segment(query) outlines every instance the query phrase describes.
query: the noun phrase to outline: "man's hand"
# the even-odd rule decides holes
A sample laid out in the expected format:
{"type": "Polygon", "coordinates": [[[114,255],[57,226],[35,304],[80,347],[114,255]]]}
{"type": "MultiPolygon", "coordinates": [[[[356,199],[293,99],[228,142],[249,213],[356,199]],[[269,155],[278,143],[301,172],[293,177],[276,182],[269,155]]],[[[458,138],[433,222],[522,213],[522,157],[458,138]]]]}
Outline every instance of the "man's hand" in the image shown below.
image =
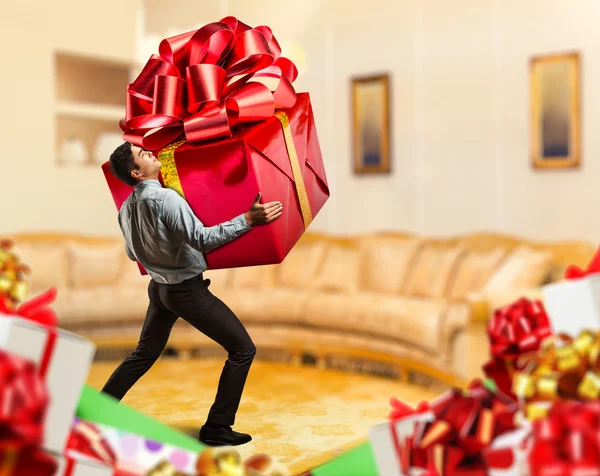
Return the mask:
{"type": "Polygon", "coordinates": [[[247,222],[250,226],[252,226],[270,223],[279,217],[282,213],[283,205],[279,202],[272,202],[265,204],[259,204],[262,195],[259,191],[249,211],[244,214],[247,222]]]}

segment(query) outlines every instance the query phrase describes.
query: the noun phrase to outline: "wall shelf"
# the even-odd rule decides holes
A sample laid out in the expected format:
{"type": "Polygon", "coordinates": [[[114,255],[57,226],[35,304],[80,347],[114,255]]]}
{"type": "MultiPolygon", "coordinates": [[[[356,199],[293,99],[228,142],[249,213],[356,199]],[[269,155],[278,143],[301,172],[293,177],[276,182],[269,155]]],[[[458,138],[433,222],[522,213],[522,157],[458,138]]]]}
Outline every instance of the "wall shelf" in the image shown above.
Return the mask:
{"type": "Polygon", "coordinates": [[[100,104],[70,102],[64,101],[56,103],[55,111],[57,116],[66,117],[86,119],[92,119],[118,122],[125,117],[125,108],[121,106],[116,106],[100,104]]]}
{"type": "Polygon", "coordinates": [[[74,52],[57,51],[54,56],[55,94],[54,112],[56,129],[55,159],[56,165],[75,166],[97,165],[108,160],[106,144],[117,144],[122,142],[119,121],[125,117],[126,103],[126,91],[134,73],[139,72],[139,66],[133,61],[129,62],[99,57],[93,57],[74,52]],[[81,160],[71,159],[65,161],[66,155],[76,157],[76,150],[84,150],[86,158],[81,160]],[[102,149],[101,158],[97,152],[102,149]],[[105,145],[99,148],[101,142],[105,145]]]}

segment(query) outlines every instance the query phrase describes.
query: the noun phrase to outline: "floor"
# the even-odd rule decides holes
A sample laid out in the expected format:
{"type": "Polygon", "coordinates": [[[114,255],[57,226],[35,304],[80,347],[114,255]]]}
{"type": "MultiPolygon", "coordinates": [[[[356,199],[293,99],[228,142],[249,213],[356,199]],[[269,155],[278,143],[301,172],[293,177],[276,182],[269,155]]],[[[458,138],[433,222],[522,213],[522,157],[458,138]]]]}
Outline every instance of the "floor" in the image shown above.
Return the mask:
{"type": "MultiPolygon", "coordinates": [[[[371,426],[386,420],[389,409],[389,398],[394,395],[409,404],[415,404],[424,399],[432,399],[440,390],[429,390],[413,385],[384,378],[264,361],[254,361],[234,428],[253,434],[254,440],[239,449],[243,457],[260,452],[268,453],[286,465],[296,474],[309,469],[317,461],[327,459],[342,447],[351,447],[353,443],[366,437],[371,426]]],[[[223,360],[213,359],[178,360],[171,358],[163,358],[144,376],[125,398],[124,402],[164,423],[177,428],[191,435],[196,435],[213,400],[223,360]]],[[[94,387],[100,389],[119,362],[99,362],[94,364],[87,383],[94,387]]]]}

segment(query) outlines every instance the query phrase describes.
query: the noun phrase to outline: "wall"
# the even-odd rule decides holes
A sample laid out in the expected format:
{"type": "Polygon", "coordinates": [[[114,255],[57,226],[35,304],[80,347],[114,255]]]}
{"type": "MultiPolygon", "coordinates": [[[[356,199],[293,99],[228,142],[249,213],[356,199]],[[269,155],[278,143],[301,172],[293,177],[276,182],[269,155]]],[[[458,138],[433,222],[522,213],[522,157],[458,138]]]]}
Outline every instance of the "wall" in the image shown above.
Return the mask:
{"type": "Polygon", "coordinates": [[[0,81],[3,113],[0,117],[0,139],[2,144],[0,197],[2,201],[2,220],[0,224],[0,233],[44,230],[107,234],[119,234],[115,209],[99,168],[59,168],[55,166],[55,156],[53,106],[54,91],[53,74],[53,53],[55,49],[69,50],[112,58],[131,60],[135,57],[137,16],[142,0],[104,0],[95,7],[88,2],[79,2],[75,0],[54,0],[50,2],[1,2],[0,11],[0,81]]]}
{"type": "MultiPolygon", "coordinates": [[[[600,113],[600,94],[596,93],[600,70],[596,49],[600,34],[596,25],[600,4],[595,0],[481,0],[477,3],[464,0],[370,0],[307,0],[291,3],[269,0],[174,1],[145,0],[147,32],[162,36],[169,31],[184,31],[232,13],[251,25],[270,24],[282,44],[299,43],[307,52],[308,64],[296,84],[298,89],[310,91],[333,197],[311,227],[342,234],[382,229],[400,229],[432,234],[449,234],[487,229],[546,239],[584,238],[595,242],[600,236],[600,220],[593,220],[600,205],[600,194],[595,192],[600,166],[597,160],[600,139],[591,128],[600,113]],[[583,164],[579,170],[543,171],[531,169],[528,156],[528,59],[532,54],[579,49],[583,56],[583,164]],[[392,72],[392,137],[393,171],[390,176],[353,176],[351,168],[349,91],[349,76],[380,71],[392,72]]],[[[0,8],[0,73],[4,113],[0,118],[0,138],[4,145],[1,197],[5,203],[0,231],[56,230],[118,235],[115,212],[101,175],[97,169],[61,169],[54,167],[52,53],[53,48],[77,49],[94,54],[127,58],[135,56],[136,12],[142,1],[105,0],[95,11],[74,0],[59,0],[40,6],[38,2],[4,2],[0,8]]]]}
{"type": "MultiPolygon", "coordinates": [[[[600,112],[600,94],[596,92],[600,77],[600,59],[595,51],[600,37],[596,19],[600,13],[600,3],[595,0],[481,0],[475,3],[468,0],[370,0],[308,0],[293,3],[264,0],[249,2],[242,0],[202,2],[202,9],[192,0],[175,0],[169,4],[169,29],[186,29],[231,13],[251,25],[270,24],[280,42],[300,42],[307,52],[308,67],[296,84],[311,93],[333,196],[313,227],[342,234],[379,229],[402,229],[440,235],[482,230],[496,230],[542,239],[600,239],[600,220],[594,220],[595,211],[600,208],[600,194],[595,192],[600,170],[598,158],[600,139],[589,126],[598,123],[600,112]],[[582,99],[582,167],[577,170],[535,170],[530,166],[528,121],[529,107],[528,59],[535,54],[580,50],[583,64],[582,99]],[[388,70],[392,75],[392,137],[393,173],[388,177],[354,176],[351,169],[349,89],[349,76],[388,70]]],[[[146,0],[149,31],[163,33],[162,14],[155,15],[158,0],[146,0]]]]}

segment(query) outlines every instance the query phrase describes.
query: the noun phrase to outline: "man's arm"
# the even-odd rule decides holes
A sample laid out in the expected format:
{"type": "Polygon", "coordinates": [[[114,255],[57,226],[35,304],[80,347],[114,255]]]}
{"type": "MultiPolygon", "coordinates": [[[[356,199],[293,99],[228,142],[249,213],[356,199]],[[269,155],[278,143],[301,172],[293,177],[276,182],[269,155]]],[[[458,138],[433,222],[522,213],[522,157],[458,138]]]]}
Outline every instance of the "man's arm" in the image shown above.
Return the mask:
{"type": "Polygon", "coordinates": [[[208,228],[196,217],[186,201],[180,195],[173,191],[166,194],[163,202],[160,216],[167,227],[171,230],[181,239],[195,249],[203,253],[211,251],[237,238],[251,229],[243,213],[229,221],[208,228]]]}

